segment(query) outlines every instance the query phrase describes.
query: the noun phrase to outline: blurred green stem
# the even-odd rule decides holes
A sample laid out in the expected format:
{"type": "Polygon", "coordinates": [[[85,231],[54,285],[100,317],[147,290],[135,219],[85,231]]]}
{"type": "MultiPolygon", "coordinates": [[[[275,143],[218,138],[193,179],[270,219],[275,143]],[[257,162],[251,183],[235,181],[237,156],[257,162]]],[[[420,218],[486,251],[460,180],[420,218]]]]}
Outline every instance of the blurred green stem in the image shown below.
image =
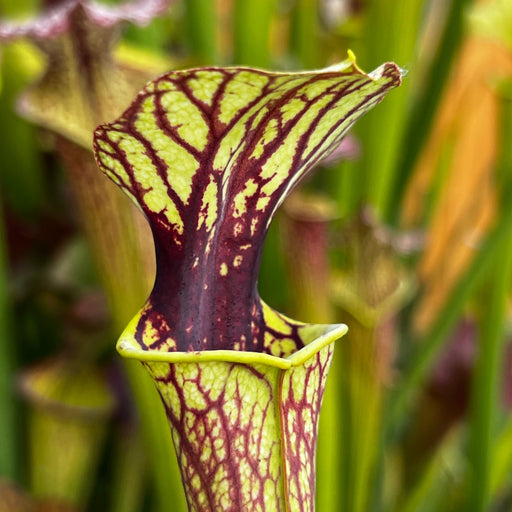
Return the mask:
{"type": "Polygon", "coordinates": [[[359,162],[349,160],[338,163],[329,174],[330,180],[337,199],[338,207],[341,217],[345,219],[352,217],[361,206],[362,175],[359,171],[359,162]]]}
{"type": "MultiPolygon", "coordinates": [[[[358,131],[363,149],[360,162],[362,170],[364,199],[372,205],[380,216],[389,209],[392,199],[390,194],[396,168],[396,162],[402,150],[401,144],[404,132],[404,123],[411,94],[413,77],[407,76],[398,94],[390,95],[384,103],[379,106],[377,111],[359,122],[358,131]]],[[[371,69],[383,61],[390,60],[397,62],[401,66],[410,68],[412,76],[415,67],[419,30],[425,3],[406,0],[375,0],[368,3],[368,14],[362,52],[362,62],[371,69]]]]}
{"type": "Polygon", "coordinates": [[[210,0],[185,0],[185,15],[188,40],[193,57],[200,64],[215,64],[218,57],[216,31],[217,24],[216,3],[210,0]]]}
{"type": "Polygon", "coordinates": [[[491,468],[490,491],[492,497],[508,488],[510,475],[512,471],[512,416],[509,411],[509,416],[503,429],[498,436],[493,446],[491,468]]]}
{"type": "Polygon", "coordinates": [[[17,213],[28,219],[36,217],[45,198],[45,193],[41,169],[41,161],[36,142],[36,133],[34,127],[15,113],[13,109],[19,91],[39,72],[37,56],[27,44],[15,43],[3,48],[0,65],[1,71],[0,120],[3,128],[0,140],[0,153],[2,157],[0,180],[5,203],[17,213]]]}
{"type": "Polygon", "coordinates": [[[384,217],[391,222],[397,222],[400,214],[400,208],[404,192],[415,167],[416,162],[430,132],[434,117],[443,92],[451,71],[453,62],[460,48],[464,33],[465,15],[467,9],[471,4],[473,0],[452,0],[443,32],[427,75],[423,81],[421,91],[414,103],[405,122],[403,131],[405,137],[401,144],[402,150],[393,178],[387,203],[388,207],[384,217]]]}
{"type": "MultiPolygon", "coordinates": [[[[504,355],[504,330],[507,317],[507,307],[512,279],[512,238],[509,233],[504,239],[503,249],[495,255],[493,269],[483,294],[478,356],[473,379],[469,450],[471,465],[471,475],[468,489],[467,512],[483,512],[489,509],[491,494],[490,496],[493,441],[500,407],[500,390],[502,370],[502,362],[504,355]]],[[[502,102],[501,145],[501,158],[498,167],[497,177],[501,184],[501,204],[509,202],[512,180],[512,150],[510,146],[510,137],[512,133],[512,94],[508,91],[510,98],[505,97],[502,102]]]]}
{"type": "Polygon", "coordinates": [[[367,511],[370,503],[372,478],[377,454],[376,449],[380,428],[382,412],[382,399],[383,385],[378,375],[378,350],[377,343],[379,339],[378,329],[364,326],[355,319],[347,315],[346,321],[349,326],[350,337],[340,346],[342,366],[340,370],[342,381],[340,399],[343,403],[343,419],[344,429],[343,446],[345,467],[343,473],[344,479],[344,506],[342,510],[357,512],[367,511]]]}
{"type": "Polygon", "coordinates": [[[115,464],[113,473],[112,490],[112,503],[110,508],[110,512],[139,512],[142,508],[142,504],[144,496],[144,490],[147,483],[147,458],[144,452],[144,446],[137,429],[121,427],[121,431],[118,435],[116,440],[115,455],[115,464]]]}
{"type": "Polygon", "coordinates": [[[234,0],[233,38],[234,64],[247,65],[266,68],[270,66],[271,62],[270,49],[270,36],[271,24],[274,15],[276,4],[276,0],[234,0]]]}
{"type": "Polygon", "coordinates": [[[486,288],[489,294],[482,303],[483,310],[476,367],[473,379],[472,407],[469,450],[471,465],[471,475],[468,490],[467,512],[484,512],[489,510],[492,441],[497,418],[498,404],[500,397],[500,381],[504,341],[504,325],[506,318],[506,309],[512,274],[512,238],[508,236],[502,250],[495,256],[491,281],[486,288]]]}
{"type": "Polygon", "coordinates": [[[18,449],[18,430],[16,424],[16,411],[13,386],[14,379],[13,360],[13,342],[10,327],[11,314],[9,310],[7,278],[7,258],[4,240],[2,206],[0,203],[0,409],[2,416],[0,423],[0,467],[0,475],[14,480],[17,475],[18,465],[17,461],[18,449]]]}
{"type": "Polygon", "coordinates": [[[298,59],[301,66],[307,69],[313,69],[319,66],[318,55],[318,42],[319,42],[317,9],[318,3],[316,0],[296,0],[292,13],[291,40],[291,50],[298,59]]]}

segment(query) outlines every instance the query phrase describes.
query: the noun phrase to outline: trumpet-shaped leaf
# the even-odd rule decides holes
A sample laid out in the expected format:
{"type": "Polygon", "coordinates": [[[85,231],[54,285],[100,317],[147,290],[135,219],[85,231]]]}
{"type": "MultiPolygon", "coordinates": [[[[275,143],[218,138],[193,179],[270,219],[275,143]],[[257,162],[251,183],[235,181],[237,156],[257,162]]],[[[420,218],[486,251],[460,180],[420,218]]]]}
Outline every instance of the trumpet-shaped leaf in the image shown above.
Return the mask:
{"type": "Polygon", "coordinates": [[[154,235],[157,264],[155,285],[147,303],[129,325],[117,345],[123,355],[144,361],[156,384],[167,410],[190,511],[310,511],[314,509],[316,439],[321,401],[333,350],[332,342],[346,332],[346,326],[305,324],[285,317],[262,302],[257,291],[257,278],[264,239],[275,211],[298,181],[319,161],[336,148],[351,125],[401,80],[400,70],[393,64],[386,64],[368,76],[359,70],[352,59],[330,69],[307,73],[274,73],[246,68],[206,68],[172,72],[148,84],[120,119],[95,130],[94,147],[99,167],[133,199],[147,217],[154,235]]]}
{"type": "Polygon", "coordinates": [[[336,147],[351,125],[365,112],[381,100],[388,91],[400,83],[400,70],[393,64],[386,64],[370,75],[363,74],[351,60],[336,67],[312,73],[273,73],[243,68],[211,68],[172,72],[149,84],[119,120],[99,128],[95,135],[95,150],[100,168],[137,203],[148,219],[153,231],[157,256],[157,277],[151,297],[127,333],[141,350],[176,351],[229,350],[256,351],[284,357],[303,347],[299,325],[275,313],[261,303],[257,293],[256,285],[263,242],[273,215],[287,194],[312,166],[336,147]]]}

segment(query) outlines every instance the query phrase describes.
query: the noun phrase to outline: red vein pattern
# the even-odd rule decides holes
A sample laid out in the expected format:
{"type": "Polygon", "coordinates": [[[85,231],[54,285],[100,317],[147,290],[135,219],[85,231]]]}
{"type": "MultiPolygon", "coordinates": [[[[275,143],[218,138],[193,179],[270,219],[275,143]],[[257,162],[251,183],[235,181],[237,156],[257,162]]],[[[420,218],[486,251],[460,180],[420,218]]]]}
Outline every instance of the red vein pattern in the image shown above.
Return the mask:
{"type": "Polygon", "coordinates": [[[330,344],[302,365],[283,373],[281,381],[281,399],[280,410],[284,451],[286,455],[284,458],[286,494],[290,511],[305,512],[310,512],[314,510],[315,491],[315,476],[316,450],[319,415],[328,372],[332,359],[334,345],[330,344]]]}
{"type": "Polygon", "coordinates": [[[349,127],[365,112],[381,100],[388,91],[400,83],[400,70],[393,64],[385,64],[371,75],[364,74],[350,62],[338,68],[312,73],[280,74],[242,68],[211,68],[171,72],[149,84],[118,121],[98,128],[95,134],[95,150],[99,167],[131,197],[146,215],[153,231],[157,257],[157,275],[153,291],[134,329],[133,338],[142,350],[175,351],[197,351],[219,349],[254,351],[280,355],[267,340],[271,336],[294,344],[293,351],[303,347],[293,322],[286,321],[286,334],[269,328],[264,309],[257,292],[256,285],[264,239],[274,212],[294,186],[313,165],[338,146],[349,127]]]}
{"type": "Polygon", "coordinates": [[[156,383],[165,405],[170,424],[185,487],[190,512],[222,511],[227,512],[310,512],[314,510],[315,486],[315,453],[319,411],[333,351],[332,344],[319,351],[304,365],[285,370],[261,364],[248,365],[223,362],[175,364],[152,363],[147,366],[156,383]]]}
{"type": "Polygon", "coordinates": [[[146,215],[154,235],[158,271],[150,299],[122,335],[117,347],[125,355],[143,360],[155,381],[167,411],[190,512],[310,512],[314,511],[316,438],[321,401],[335,341],[345,332],[345,326],[320,326],[300,323],[275,312],[260,300],[256,285],[263,243],[274,212],[298,181],[320,160],[337,147],[351,124],[401,82],[400,70],[393,64],[385,64],[369,76],[363,73],[351,61],[321,72],[282,74],[242,68],[221,69],[211,68],[172,72],[148,84],[118,121],[97,128],[93,144],[100,169],[128,194],[146,215]]]}

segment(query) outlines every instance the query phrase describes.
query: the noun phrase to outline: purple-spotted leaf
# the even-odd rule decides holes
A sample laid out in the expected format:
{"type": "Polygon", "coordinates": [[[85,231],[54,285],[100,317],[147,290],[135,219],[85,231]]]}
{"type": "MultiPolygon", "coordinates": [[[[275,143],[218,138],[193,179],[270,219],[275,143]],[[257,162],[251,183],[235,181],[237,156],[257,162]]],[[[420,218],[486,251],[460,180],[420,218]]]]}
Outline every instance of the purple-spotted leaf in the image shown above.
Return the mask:
{"type": "Polygon", "coordinates": [[[260,302],[256,287],[262,247],[272,216],[287,194],[312,166],[336,148],[351,125],[400,83],[401,73],[396,64],[385,64],[371,74],[362,73],[352,60],[318,72],[292,73],[275,73],[245,68],[208,68],[172,72],[152,82],[141,92],[127,111],[115,122],[99,127],[95,134],[95,150],[99,167],[137,203],[148,219],[153,231],[157,255],[157,276],[153,291],[146,305],[125,333],[124,341],[142,350],[177,351],[230,350],[255,351],[285,357],[303,347],[299,324],[281,317],[260,302]]]}
{"type": "Polygon", "coordinates": [[[41,78],[22,96],[19,106],[21,113],[29,119],[87,148],[91,147],[91,132],[97,124],[120,114],[123,107],[151,76],[147,70],[124,67],[113,58],[112,49],[119,35],[119,25],[125,21],[140,25],[146,25],[169,5],[170,0],[140,0],[115,6],[108,6],[86,0],[65,0],[55,2],[40,15],[26,22],[18,23],[0,22],[0,41],[9,41],[19,38],[26,38],[36,45],[46,55],[47,67],[41,78]]]}
{"type": "Polygon", "coordinates": [[[154,362],[149,355],[146,365],[162,397],[170,423],[190,512],[210,512],[214,510],[229,512],[308,512],[314,511],[315,483],[315,455],[319,413],[328,371],[331,363],[334,346],[332,342],[346,333],[346,326],[340,326],[325,333],[310,331],[305,339],[312,342],[310,346],[285,359],[255,353],[220,351],[180,354],[173,362],[154,362]]]}
{"type": "Polygon", "coordinates": [[[335,341],[346,332],[346,326],[306,324],[286,318],[260,301],[256,285],[263,243],[274,212],[294,186],[314,165],[336,148],[351,125],[401,80],[400,69],[387,63],[368,76],[359,70],[352,59],[330,69],[306,73],[274,73],[246,68],[207,68],[172,72],[148,84],[118,121],[97,128],[93,143],[99,167],[142,209],[152,227],[158,268],[154,288],[145,306],[126,329],[117,345],[123,355],[142,360],[152,375],[166,407],[190,511],[314,511],[315,455],[319,411],[335,341]]]}

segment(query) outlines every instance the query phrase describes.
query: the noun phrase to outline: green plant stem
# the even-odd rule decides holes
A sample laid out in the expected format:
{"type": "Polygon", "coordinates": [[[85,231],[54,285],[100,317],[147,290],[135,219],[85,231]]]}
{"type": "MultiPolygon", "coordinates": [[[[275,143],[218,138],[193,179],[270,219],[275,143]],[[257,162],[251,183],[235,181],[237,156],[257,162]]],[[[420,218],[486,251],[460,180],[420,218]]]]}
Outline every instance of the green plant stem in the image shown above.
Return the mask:
{"type": "Polygon", "coordinates": [[[345,427],[342,420],[340,410],[341,365],[339,346],[335,351],[322,402],[322,412],[320,416],[317,451],[317,469],[316,510],[337,510],[343,495],[344,490],[341,484],[344,479],[343,469],[347,467],[341,460],[342,442],[345,427]]]}
{"type": "MultiPolygon", "coordinates": [[[[489,509],[491,497],[492,447],[499,411],[500,389],[505,337],[504,330],[507,317],[507,307],[512,279],[512,236],[505,236],[503,250],[496,254],[491,275],[483,293],[483,299],[481,303],[483,314],[481,318],[478,355],[473,378],[469,446],[469,454],[471,465],[470,481],[468,488],[467,512],[483,512],[489,509]]],[[[502,204],[506,204],[510,195],[512,179],[512,150],[509,143],[512,132],[512,96],[508,90],[510,98],[504,97],[502,103],[501,144],[500,164],[498,168],[498,179],[501,183],[502,204]]]]}
{"type": "Polygon", "coordinates": [[[235,0],[234,11],[233,38],[234,64],[247,65],[258,67],[269,67],[271,63],[270,48],[270,31],[275,9],[276,0],[235,0]]]}
{"type": "Polygon", "coordinates": [[[347,321],[349,328],[349,336],[344,344],[338,348],[343,352],[343,365],[341,371],[344,381],[342,386],[344,393],[338,398],[345,401],[343,409],[344,436],[343,441],[348,465],[344,471],[345,489],[343,510],[358,512],[367,511],[371,500],[372,477],[378,453],[377,450],[382,414],[383,387],[377,376],[376,363],[378,359],[376,346],[378,333],[376,328],[363,326],[357,320],[347,321]]]}
{"type": "Polygon", "coordinates": [[[124,32],[124,40],[128,41],[140,48],[143,48],[154,51],[156,54],[163,53],[169,40],[169,36],[172,30],[171,24],[168,18],[164,17],[160,17],[153,20],[149,26],[145,27],[140,27],[133,25],[129,25],[124,32]]]}
{"type": "Polygon", "coordinates": [[[0,475],[12,479],[17,476],[18,464],[18,437],[16,425],[16,410],[13,385],[14,379],[13,346],[10,325],[11,314],[8,302],[7,289],[7,257],[4,243],[3,220],[0,203],[0,409],[2,417],[0,423],[0,466],[0,475]]]}
{"type": "Polygon", "coordinates": [[[120,430],[117,434],[114,454],[115,458],[111,488],[112,501],[109,510],[111,512],[139,512],[142,508],[142,503],[144,496],[144,491],[147,484],[147,458],[144,450],[144,446],[137,429],[132,426],[125,428],[121,426],[120,430]]]}
{"type": "Polygon", "coordinates": [[[411,85],[414,79],[418,34],[424,8],[422,2],[412,2],[408,0],[375,0],[369,3],[364,39],[364,46],[361,50],[361,62],[371,69],[381,62],[390,60],[410,69],[410,73],[404,80],[400,90],[391,95],[372,113],[358,124],[358,131],[363,149],[360,162],[364,197],[375,209],[379,215],[388,210],[391,199],[390,194],[396,168],[396,162],[402,150],[400,145],[404,132],[404,123],[411,94],[414,89],[411,85]]]}
{"type": "Polygon", "coordinates": [[[337,166],[329,172],[329,180],[335,193],[336,198],[341,218],[345,219],[354,217],[361,206],[362,194],[362,177],[358,167],[358,162],[352,161],[343,161],[335,165],[337,166]]]}
{"type": "Polygon", "coordinates": [[[124,360],[125,368],[129,378],[133,394],[140,412],[141,427],[143,431],[145,440],[144,447],[148,454],[148,458],[151,463],[151,475],[156,493],[155,497],[157,503],[156,510],[160,512],[186,512],[187,508],[178,466],[171,438],[169,425],[159,397],[154,384],[148,373],[138,361],[124,360]]]}
{"type": "Polygon", "coordinates": [[[14,113],[13,109],[18,93],[37,72],[38,64],[36,54],[25,44],[16,43],[2,49],[2,59],[0,63],[1,75],[0,118],[3,128],[0,143],[0,153],[2,157],[0,180],[5,203],[25,218],[35,218],[38,214],[40,208],[44,201],[45,193],[41,169],[41,160],[37,151],[35,127],[14,113]]]}
{"type": "Polygon", "coordinates": [[[318,2],[315,0],[296,0],[292,13],[291,40],[291,50],[298,59],[301,66],[307,69],[312,69],[319,66],[318,57],[319,50],[318,47],[318,25],[317,6],[318,2]]]}
{"type": "Polygon", "coordinates": [[[410,112],[403,131],[405,137],[401,146],[402,151],[390,190],[385,217],[389,222],[397,222],[400,212],[400,206],[404,192],[415,167],[416,162],[431,128],[438,105],[450,74],[453,62],[461,45],[464,33],[464,18],[466,10],[471,4],[473,0],[453,0],[449,9],[447,20],[431,66],[422,86],[422,91],[416,100],[410,112]]]}
{"type": "Polygon", "coordinates": [[[493,497],[504,491],[508,485],[510,475],[512,471],[512,417],[510,414],[503,429],[498,436],[493,446],[492,453],[490,488],[490,494],[493,497]]]}
{"type": "Polygon", "coordinates": [[[453,328],[469,298],[481,283],[483,278],[495,260],[495,255],[507,249],[512,225],[512,202],[505,205],[502,215],[476,254],[468,269],[458,280],[441,312],[435,320],[431,328],[422,339],[418,340],[417,349],[410,359],[411,363],[405,370],[401,383],[394,393],[389,402],[390,408],[388,417],[389,425],[392,429],[396,428],[402,421],[413,395],[421,384],[449,334],[453,328]]]}
{"type": "Polygon", "coordinates": [[[477,362],[473,379],[472,410],[470,425],[470,438],[469,449],[471,465],[470,485],[468,487],[468,495],[467,508],[468,512],[482,512],[489,510],[490,492],[491,460],[492,438],[498,411],[498,403],[500,395],[500,386],[501,364],[504,346],[504,325],[506,317],[506,309],[512,274],[512,238],[508,236],[501,252],[495,256],[492,278],[488,288],[489,295],[485,301],[484,314],[481,325],[477,362]]]}
{"type": "Polygon", "coordinates": [[[193,58],[200,64],[215,64],[218,57],[216,32],[217,20],[217,15],[214,1],[208,0],[185,0],[185,17],[188,39],[193,58]]]}

